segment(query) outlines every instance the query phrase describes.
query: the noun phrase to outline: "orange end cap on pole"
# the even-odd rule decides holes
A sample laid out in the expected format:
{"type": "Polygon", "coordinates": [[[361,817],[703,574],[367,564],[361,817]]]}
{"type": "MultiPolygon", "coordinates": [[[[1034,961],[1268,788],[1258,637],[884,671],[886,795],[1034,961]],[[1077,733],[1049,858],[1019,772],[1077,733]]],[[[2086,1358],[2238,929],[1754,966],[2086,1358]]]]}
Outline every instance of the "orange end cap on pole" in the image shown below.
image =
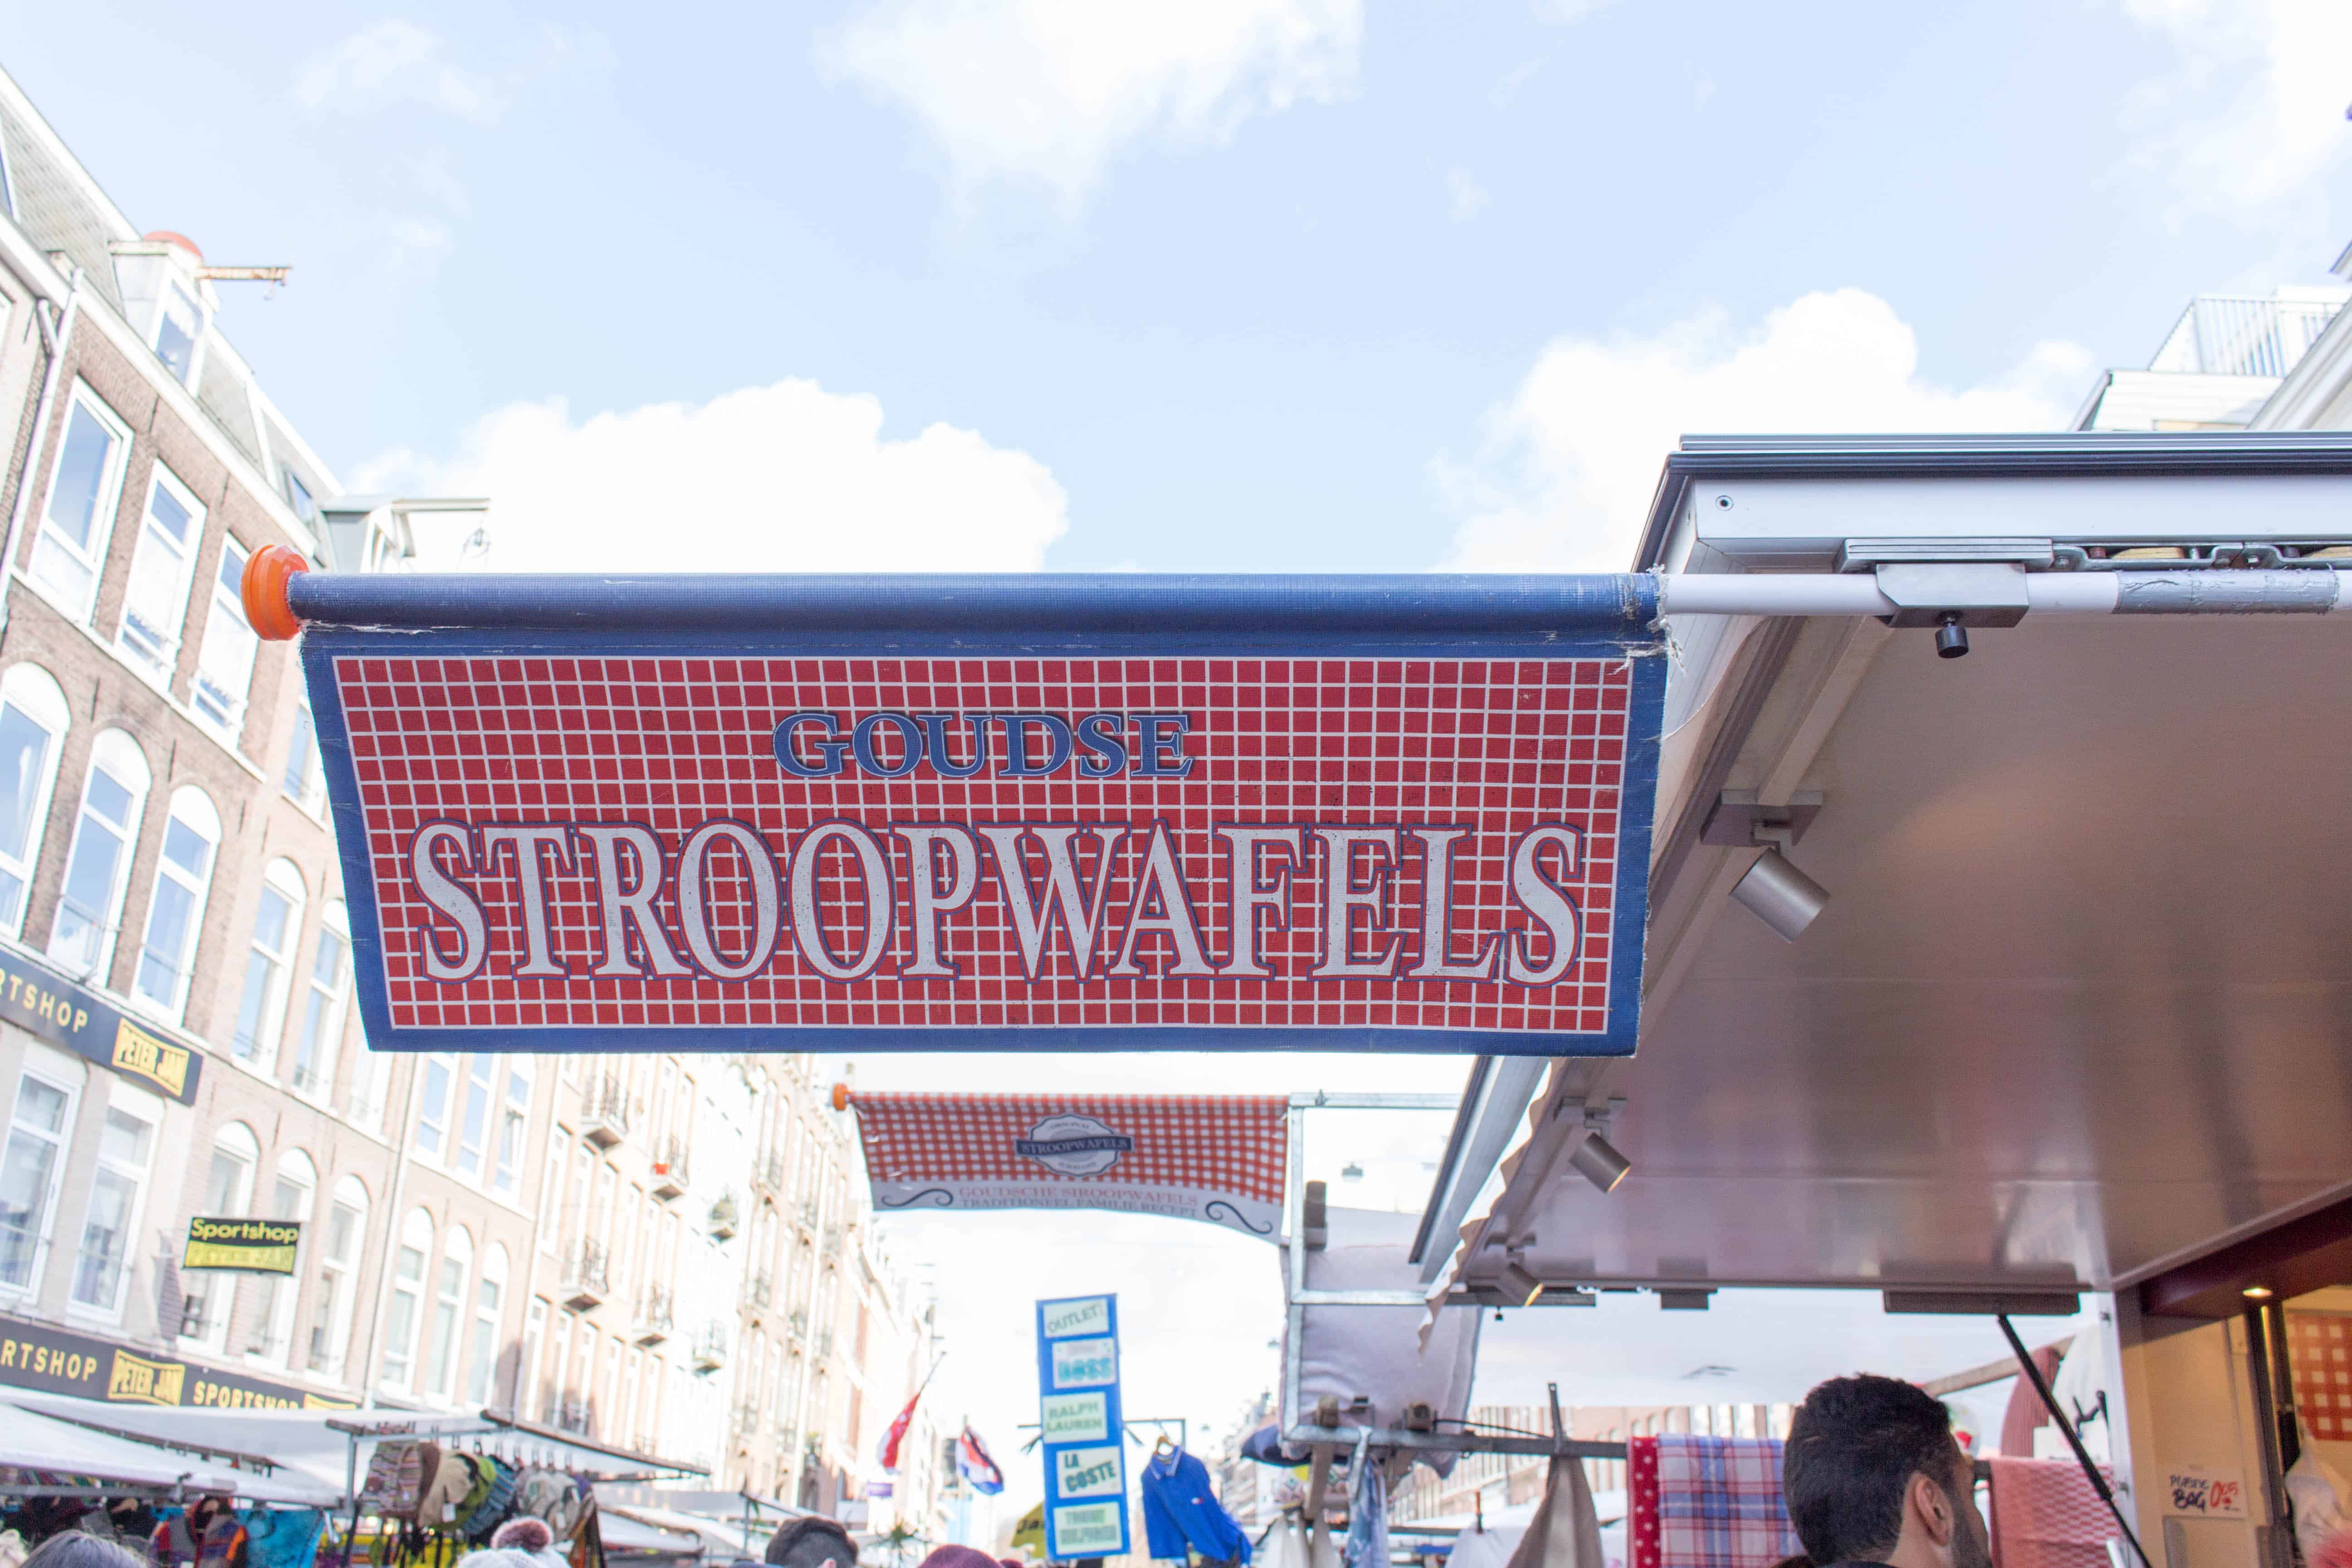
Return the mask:
{"type": "Polygon", "coordinates": [[[850,1101],[850,1091],[846,1083],[838,1082],[833,1086],[831,1092],[831,1102],[834,1109],[837,1111],[847,1110],[850,1101]]]}
{"type": "Polygon", "coordinates": [[[248,623],[260,638],[270,640],[290,640],[299,633],[300,624],[290,606],[287,591],[293,576],[311,569],[300,553],[289,546],[272,544],[257,551],[248,561],[241,579],[240,596],[248,623]]]}

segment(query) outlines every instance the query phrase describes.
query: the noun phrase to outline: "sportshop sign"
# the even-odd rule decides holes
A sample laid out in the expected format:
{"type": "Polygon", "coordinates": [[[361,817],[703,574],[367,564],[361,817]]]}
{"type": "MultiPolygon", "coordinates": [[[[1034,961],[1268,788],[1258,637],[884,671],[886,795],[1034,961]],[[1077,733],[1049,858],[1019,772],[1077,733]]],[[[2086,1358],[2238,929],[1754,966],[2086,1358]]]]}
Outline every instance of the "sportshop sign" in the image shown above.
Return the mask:
{"type": "Polygon", "coordinates": [[[966,605],[977,630],[730,630],[737,606],[716,595],[702,631],[581,625],[523,601],[520,632],[310,628],[304,652],[352,891],[369,1039],[380,1047],[449,1049],[536,1036],[530,1048],[808,1048],[815,1035],[871,1048],[1356,1047],[1558,1055],[1629,1053],[1634,1038],[1663,664],[1645,629],[1562,617],[1548,635],[1416,623],[1406,602],[1392,618],[1152,633],[1151,605],[1018,638],[987,635],[995,604],[966,605]]]}

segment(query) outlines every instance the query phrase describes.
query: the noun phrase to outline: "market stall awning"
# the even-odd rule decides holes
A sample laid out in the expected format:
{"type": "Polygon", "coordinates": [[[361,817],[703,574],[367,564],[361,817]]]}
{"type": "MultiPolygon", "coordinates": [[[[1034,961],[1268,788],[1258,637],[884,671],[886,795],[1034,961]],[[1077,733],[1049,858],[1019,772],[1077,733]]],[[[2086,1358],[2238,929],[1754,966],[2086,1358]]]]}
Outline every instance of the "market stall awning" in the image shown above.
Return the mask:
{"type": "MultiPolygon", "coordinates": [[[[1547,1284],[1842,1286],[1930,1292],[1924,1305],[2118,1287],[2352,1192],[2352,1080],[2342,1048],[2352,1000],[2351,816],[2340,809],[2352,760],[2352,616],[2249,613],[2284,574],[2331,605],[2352,547],[2352,436],[1692,441],[1669,467],[1639,565],[1742,584],[1847,577],[1908,596],[1889,625],[1877,615],[1674,616],[1643,1033],[1633,1059],[1560,1063],[1519,1125],[1522,1147],[1497,1197],[1474,1217],[1456,1278],[1492,1289],[1513,1261],[1547,1284]],[[1767,846],[1829,896],[1814,919],[1783,900],[1784,936],[1733,897],[1767,846]],[[2098,588],[2126,613],[2051,616],[2031,607],[2070,584],[2098,588]],[[1570,1161],[1593,1131],[1632,1163],[1605,1194],[1570,1161]],[[1936,657],[1945,617],[1970,635],[1965,657],[1936,657]]],[[[1486,1180],[1492,1159],[1447,1173],[1438,1205],[1486,1180]]]]}
{"type": "Polygon", "coordinates": [[[36,1486],[125,1483],[138,1488],[183,1489],[191,1496],[219,1492],[252,1501],[330,1508],[341,1501],[343,1490],[295,1466],[280,1465],[266,1470],[237,1468],[218,1459],[176,1450],[44,1412],[15,1390],[0,1390],[0,1472],[19,1472],[5,1484],[36,1486]]]}

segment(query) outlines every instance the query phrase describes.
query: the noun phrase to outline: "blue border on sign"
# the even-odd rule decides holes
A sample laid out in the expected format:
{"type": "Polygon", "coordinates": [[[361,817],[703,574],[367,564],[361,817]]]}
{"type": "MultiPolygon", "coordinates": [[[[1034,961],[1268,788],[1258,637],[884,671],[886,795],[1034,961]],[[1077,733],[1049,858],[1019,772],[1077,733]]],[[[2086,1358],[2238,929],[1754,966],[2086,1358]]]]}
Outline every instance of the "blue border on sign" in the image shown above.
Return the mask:
{"type": "Polygon", "coordinates": [[[1036,1340],[1041,1405],[1040,1450],[1045,1477],[1044,1507],[1048,1558],[1064,1562],[1078,1556],[1125,1555],[1132,1546],[1121,1385],[1118,1371],[1120,1362],[1118,1293],[1101,1292],[1069,1298],[1040,1300],[1036,1304],[1036,1340]],[[1108,1436],[1101,1442],[1050,1442],[1044,1440],[1042,1401],[1056,1394],[1099,1393],[1105,1396],[1108,1436]],[[1066,1449],[1109,1447],[1117,1453],[1121,1484],[1118,1495],[1064,1499],[1057,1492],[1058,1457],[1066,1449]],[[1055,1522],[1057,1508],[1065,1504],[1075,1506],[1116,1504],[1120,1540],[1115,1551],[1059,1552],[1055,1522]],[[1052,1348],[1060,1342],[1108,1338],[1113,1347],[1114,1374],[1109,1382],[1059,1388],[1053,1382],[1052,1348]],[[1045,1332],[1048,1309],[1093,1301],[1106,1303],[1105,1325],[1051,1337],[1045,1332]]]}
{"type": "Polygon", "coordinates": [[[1666,671],[1662,645],[1652,636],[1573,636],[1548,641],[1515,632],[1490,640],[1397,641],[1269,627],[1258,636],[1162,634],[1147,646],[1129,646],[1121,633],[1061,634],[1026,640],[864,630],[763,637],[679,631],[379,631],[316,627],[304,632],[300,650],[342,868],[362,1027],[371,1048],[404,1051],[700,1051],[839,1049],[1086,1051],[1118,1047],[1172,1050],[1315,1050],[1546,1057],[1631,1057],[1638,1036],[1650,866],[1666,671]],[[1544,658],[1628,658],[1632,671],[1608,994],[1609,1028],[1600,1034],[1350,1026],[1264,1028],[1215,1026],[1076,1026],[993,1027],[761,1026],[593,1026],[394,1028],[390,1020],[383,931],[345,715],[331,669],[341,657],[431,658],[440,656],[737,658],[1007,656],[1049,658],[1100,656],[1544,658]],[[1622,916],[1629,910],[1642,911],[1631,932],[1622,916]]]}

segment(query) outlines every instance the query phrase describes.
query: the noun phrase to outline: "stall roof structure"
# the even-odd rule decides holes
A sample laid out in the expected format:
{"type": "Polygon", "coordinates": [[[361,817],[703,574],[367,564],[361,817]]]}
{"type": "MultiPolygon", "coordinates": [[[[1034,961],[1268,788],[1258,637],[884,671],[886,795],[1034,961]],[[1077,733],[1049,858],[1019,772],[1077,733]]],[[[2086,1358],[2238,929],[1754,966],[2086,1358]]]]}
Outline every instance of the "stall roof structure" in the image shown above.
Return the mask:
{"type": "MultiPolygon", "coordinates": [[[[342,1489],[298,1466],[278,1464],[251,1468],[236,1468],[218,1452],[194,1451],[116,1426],[94,1425],[111,1412],[100,1405],[86,1418],[69,1410],[41,1408],[52,1402],[20,1397],[21,1390],[0,1391],[0,1468],[114,1486],[163,1496],[231,1495],[248,1501],[331,1508],[343,1500],[342,1489]]],[[[45,1483],[26,1483],[44,1492],[56,1489],[45,1483]]],[[[56,1403],[66,1407],[90,1403],[67,1400],[56,1403]]]]}
{"type": "Polygon", "coordinates": [[[1558,1061],[1547,1077],[1499,1059],[1475,1077],[1432,1205],[1423,1272],[1495,1292],[1508,1263],[1551,1285],[1835,1286],[1929,1292],[1947,1309],[2149,1285],[2161,1298],[2168,1269],[2352,1195],[2352,614],[2043,615],[2030,606],[2086,586],[2130,606],[2259,608],[2278,583],[2324,612],[2352,558],[2352,436],[2298,434],[1927,438],[1691,438],[1668,460],[1634,566],[1696,579],[1871,575],[1904,606],[1892,626],[1877,615],[1670,615],[1675,663],[1666,700],[1643,1031],[1632,1059],[1558,1061]],[[1820,915],[1790,942],[1731,899],[1759,854],[1753,822],[1780,828],[1785,858],[1829,892],[1820,915]],[[1604,1194],[1568,1163],[1594,1122],[1632,1172],[1604,1194]],[[1937,658],[1932,639],[1948,617],[1966,634],[1967,657],[1937,658]],[[1511,1141],[1497,1194],[1474,1202],[1511,1141]]]}

